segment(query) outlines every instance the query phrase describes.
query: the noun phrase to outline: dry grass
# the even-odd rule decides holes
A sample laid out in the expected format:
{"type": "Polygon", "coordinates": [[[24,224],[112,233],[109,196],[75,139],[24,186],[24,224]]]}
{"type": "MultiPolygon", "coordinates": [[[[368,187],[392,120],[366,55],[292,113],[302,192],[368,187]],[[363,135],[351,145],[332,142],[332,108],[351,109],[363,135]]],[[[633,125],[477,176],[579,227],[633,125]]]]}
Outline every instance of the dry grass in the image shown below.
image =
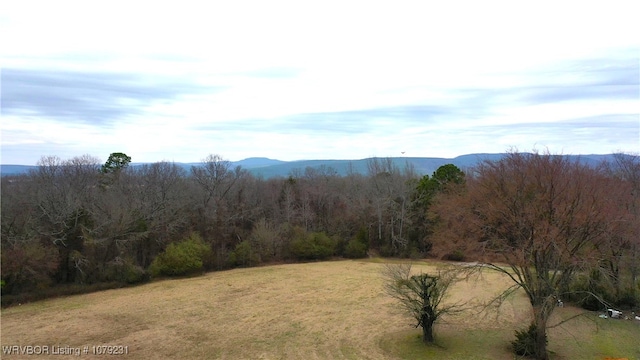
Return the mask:
{"type": "MultiPolygon", "coordinates": [[[[366,261],[337,261],[316,263],[283,265],[218,272],[195,278],[160,281],[133,288],[120,289],[31,303],[2,310],[2,345],[50,345],[78,347],[107,344],[129,346],[129,359],[206,359],[385,359],[397,357],[411,358],[402,352],[414,345],[416,332],[410,328],[411,321],[393,308],[393,300],[382,292],[381,263],[366,261]]],[[[464,346],[466,336],[475,336],[484,352],[476,354],[477,358],[510,359],[508,344],[514,330],[527,323],[526,300],[520,293],[505,304],[499,316],[493,314],[481,317],[471,314],[449,319],[436,329],[436,335],[445,348],[464,346]]],[[[487,299],[508,283],[499,275],[492,273],[477,281],[459,283],[452,288],[452,300],[472,298],[487,299]]],[[[436,270],[434,264],[422,264],[414,267],[419,271],[430,272],[436,270]]],[[[452,353],[438,347],[435,351],[438,358],[450,358],[452,353]]],[[[551,341],[551,349],[562,352],[559,345],[551,341]]],[[[567,308],[560,311],[561,315],[575,310],[567,308]]],[[[421,346],[417,351],[432,351],[421,346]]]]}

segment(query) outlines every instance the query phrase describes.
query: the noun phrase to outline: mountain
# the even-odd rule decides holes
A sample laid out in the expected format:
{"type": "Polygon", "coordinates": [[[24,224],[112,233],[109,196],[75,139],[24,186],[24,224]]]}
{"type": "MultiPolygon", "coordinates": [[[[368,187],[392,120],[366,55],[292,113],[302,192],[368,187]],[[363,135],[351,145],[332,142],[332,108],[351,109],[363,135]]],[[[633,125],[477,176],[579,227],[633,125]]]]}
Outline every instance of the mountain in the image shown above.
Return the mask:
{"type": "Polygon", "coordinates": [[[35,166],[23,165],[0,165],[0,176],[25,174],[31,169],[35,168],[35,166]]]}
{"type": "Polygon", "coordinates": [[[262,168],[264,167],[278,165],[286,163],[286,161],[271,159],[263,157],[251,157],[253,158],[248,158],[240,161],[232,162],[233,166],[240,166],[246,169],[262,168]]]}
{"type": "MultiPolygon", "coordinates": [[[[372,158],[353,160],[312,160],[284,161],[260,157],[253,157],[231,163],[232,168],[239,166],[247,170],[255,176],[264,178],[281,177],[286,177],[294,173],[304,174],[306,169],[310,168],[318,171],[331,172],[341,176],[347,175],[351,173],[368,174],[368,164],[372,158]]],[[[412,166],[419,175],[430,175],[439,167],[446,164],[453,164],[464,170],[472,167],[485,160],[493,161],[500,160],[505,154],[478,153],[463,155],[453,158],[409,157],[402,157],[390,158],[393,164],[401,169],[412,166]]],[[[590,166],[595,166],[605,161],[613,161],[613,155],[565,155],[590,166]]],[[[37,167],[22,165],[0,165],[0,172],[1,176],[23,174],[37,167]]],[[[197,166],[201,163],[176,163],[188,171],[193,166],[197,166]]],[[[135,167],[141,165],[140,163],[130,165],[135,167]]]]}
{"type": "MultiPolygon", "coordinates": [[[[248,169],[254,176],[266,178],[277,177],[285,177],[291,175],[294,171],[302,175],[308,167],[317,170],[327,170],[332,169],[337,175],[345,176],[351,173],[367,174],[368,170],[368,164],[371,158],[357,160],[308,160],[285,162],[269,166],[258,168],[248,169]]],[[[414,170],[420,175],[431,175],[439,167],[446,164],[453,164],[463,170],[469,169],[478,164],[484,161],[498,161],[507,154],[478,153],[463,155],[453,158],[409,157],[401,157],[391,158],[392,163],[402,170],[408,166],[413,166],[414,170]]],[[[605,161],[613,161],[613,155],[565,155],[571,158],[591,166],[596,166],[605,161]]]]}

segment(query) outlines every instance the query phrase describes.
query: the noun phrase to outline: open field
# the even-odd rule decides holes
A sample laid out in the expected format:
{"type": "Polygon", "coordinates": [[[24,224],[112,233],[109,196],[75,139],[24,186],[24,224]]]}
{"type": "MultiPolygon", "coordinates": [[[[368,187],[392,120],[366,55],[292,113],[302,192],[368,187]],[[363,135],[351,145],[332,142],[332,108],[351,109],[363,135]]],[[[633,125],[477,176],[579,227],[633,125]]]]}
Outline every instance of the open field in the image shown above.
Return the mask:
{"type": "MultiPolygon", "coordinates": [[[[208,273],[201,277],[153,282],[142,286],[49,300],[3,309],[1,319],[2,345],[38,345],[78,347],[104,345],[128,345],[128,355],[108,358],[151,359],[386,359],[400,358],[467,359],[514,359],[508,348],[514,329],[528,325],[527,299],[519,293],[502,306],[499,316],[494,312],[484,315],[468,313],[435,327],[438,346],[423,347],[418,337],[419,331],[411,327],[411,320],[395,309],[393,300],[382,292],[381,262],[356,260],[282,265],[208,273]]],[[[589,314],[551,330],[550,347],[554,359],[602,359],[609,357],[640,359],[640,321],[603,320],[589,314]]],[[[481,280],[456,284],[452,289],[452,301],[469,298],[487,299],[509,283],[503,276],[488,272],[481,280]]],[[[556,318],[569,316],[580,310],[567,307],[557,309],[556,318]]],[[[429,272],[436,270],[434,264],[419,263],[414,270],[429,272]]],[[[36,358],[2,355],[3,359],[36,358]]],[[[78,358],[57,355],[50,358],[78,358]]],[[[91,358],[91,353],[80,358],[91,358]]]]}

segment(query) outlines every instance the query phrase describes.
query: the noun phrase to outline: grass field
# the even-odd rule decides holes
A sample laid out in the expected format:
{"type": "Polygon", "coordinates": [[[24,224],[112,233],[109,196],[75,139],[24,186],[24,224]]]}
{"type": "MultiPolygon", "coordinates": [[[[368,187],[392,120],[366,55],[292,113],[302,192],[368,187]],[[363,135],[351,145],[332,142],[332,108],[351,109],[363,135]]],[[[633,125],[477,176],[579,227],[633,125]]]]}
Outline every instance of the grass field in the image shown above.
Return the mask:
{"type": "MultiPolygon", "coordinates": [[[[137,359],[485,359],[514,359],[508,348],[514,329],[528,325],[527,299],[518,293],[502,306],[499,316],[496,312],[480,315],[469,312],[436,326],[437,346],[425,346],[420,342],[418,330],[411,327],[411,320],[395,309],[393,300],[382,292],[381,263],[377,261],[337,261],[273,266],[209,273],[201,277],[159,281],[141,286],[36,302],[4,309],[1,315],[2,345],[66,346],[83,349],[88,345],[90,351],[80,358],[91,358],[91,346],[116,345],[128,346],[128,355],[106,357],[137,359]]],[[[590,314],[551,330],[549,345],[553,359],[603,359],[607,357],[640,359],[640,321],[604,320],[590,314]]],[[[489,273],[480,280],[456,284],[452,289],[452,301],[470,298],[487,299],[509,283],[500,274],[489,273]]],[[[557,309],[556,319],[572,315],[579,310],[567,307],[557,309]]],[[[413,266],[415,270],[429,272],[436,270],[433,264],[421,263],[413,266]]],[[[2,359],[37,358],[2,354],[2,359]]],[[[58,359],[78,357],[57,355],[49,357],[58,359]]]]}

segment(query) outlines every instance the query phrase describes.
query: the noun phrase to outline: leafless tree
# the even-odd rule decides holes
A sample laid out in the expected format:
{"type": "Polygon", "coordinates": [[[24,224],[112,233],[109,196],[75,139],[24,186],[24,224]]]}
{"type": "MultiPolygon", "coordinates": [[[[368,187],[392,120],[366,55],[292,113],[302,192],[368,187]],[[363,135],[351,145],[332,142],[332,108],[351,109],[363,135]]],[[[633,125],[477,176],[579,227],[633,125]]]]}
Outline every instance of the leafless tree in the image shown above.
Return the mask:
{"type": "Polygon", "coordinates": [[[31,175],[31,180],[34,184],[33,200],[37,218],[37,230],[39,235],[49,240],[58,247],[60,255],[60,267],[57,275],[60,282],[70,282],[75,280],[75,275],[84,271],[75,262],[71,261],[70,256],[74,251],[81,251],[87,238],[91,236],[92,228],[91,224],[92,220],[90,205],[97,191],[99,162],[97,158],[86,155],[64,161],[55,156],[44,157],[39,161],[37,169],[31,175]]]}
{"type": "Polygon", "coordinates": [[[415,327],[421,327],[423,343],[432,343],[434,339],[434,324],[445,314],[451,315],[464,310],[464,303],[451,303],[447,304],[443,302],[451,285],[458,280],[457,271],[451,269],[438,271],[436,275],[424,274],[411,274],[411,264],[404,263],[402,264],[385,264],[383,269],[384,287],[385,292],[397,300],[400,307],[416,320],[415,327]]]}
{"type": "Polygon", "coordinates": [[[224,159],[219,155],[208,155],[199,166],[193,166],[191,169],[192,178],[198,185],[202,191],[201,202],[199,209],[201,216],[201,231],[206,238],[208,235],[215,234],[215,230],[219,228],[225,216],[221,213],[225,211],[225,201],[237,178],[236,173],[232,171],[230,162],[224,159]]]}
{"type": "Polygon", "coordinates": [[[468,182],[468,192],[442,195],[433,210],[440,221],[437,237],[441,247],[449,245],[464,246],[465,251],[478,253],[487,264],[477,269],[492,269],[505,275],[513,281],[513,285],[502,296],[520,288],[527,294],[532,307],[533,319],[536,328],[535,345],[535,358],[548,359],[546,347],[546,332],[549,318],[556,307],[557,301],[569,289],[569,285],[576,274],[596,266],[599,257],[593,251],[593,245],[600,242],[611,219],[604,211],[608,205],[608,189],[603,185],[603,173],[562,156],[536,153],[530,154],[511,152],[502,160],[495,162],[485,162],[478,166],[468,182]]]}
{"type": "Polygon", "coordinates": [[[608,269],[618,295],[620,295],[623,277],[622,270],[627,269],[630,281],[626,286],[636,294],[638,278],[640,274],[640,155],[631,153],[615,153],[614,161],[602,163],[604,171],[612,178],[608,186],[610,193],[609,197],[612,201],[606,212],[612,216],[606,239],[599,247],[603,254],[603,259],[608,269]]]}
{"type": "Polygon", "coordinates": [[[383,159],[373,158],[368,163],[368,171],[369,177],[371,198],[377,219],[377,242],[380,244],[388,243],[388,246],[393,253],[397,254],[406,249],[407,241],[404,231],[407,217],[408,201],[412,190],[409,186],[407,181],[412,174],[410,170],[403,174],[390,158],[383,159]]]}

